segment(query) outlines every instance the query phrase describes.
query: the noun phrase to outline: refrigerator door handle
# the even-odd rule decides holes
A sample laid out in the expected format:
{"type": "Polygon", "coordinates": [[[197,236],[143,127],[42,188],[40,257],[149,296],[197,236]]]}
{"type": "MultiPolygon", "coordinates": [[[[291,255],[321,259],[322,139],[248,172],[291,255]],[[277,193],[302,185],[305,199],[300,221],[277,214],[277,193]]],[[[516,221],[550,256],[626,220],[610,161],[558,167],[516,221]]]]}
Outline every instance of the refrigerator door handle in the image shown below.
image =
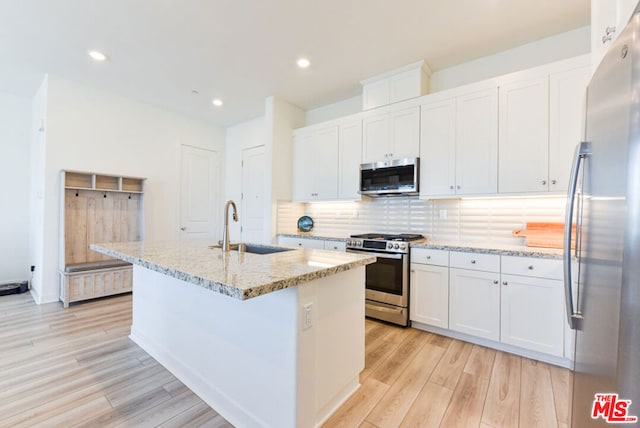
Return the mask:
{"type": "Polygon", "coordinates": [[[576,147],[574,155],[569,183],[565,216],[564,239],[563,245],[564,249],[563,254],[564,286],[567,318],[570,328],[577,329],[578,323],[582,316],[580,312],[574,310],[573,293],[572,286],[571,257],[572,224],[574,209],[575,198],[577,189],[577,182],[583,160],[590,154],[588,142],[581,142],[576,147]]]}

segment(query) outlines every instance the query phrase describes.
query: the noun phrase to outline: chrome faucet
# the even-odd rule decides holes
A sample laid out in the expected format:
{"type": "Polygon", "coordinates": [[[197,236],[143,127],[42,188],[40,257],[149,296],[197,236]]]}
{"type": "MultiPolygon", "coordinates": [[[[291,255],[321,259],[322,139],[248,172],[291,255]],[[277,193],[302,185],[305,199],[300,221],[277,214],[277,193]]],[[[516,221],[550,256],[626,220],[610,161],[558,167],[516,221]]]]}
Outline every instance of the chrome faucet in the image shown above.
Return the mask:
{"type": "Polygon", "coordinates": [[[225,205],[224,212],[224,227],[222,245],[222,251],[230,251],[230,247],[229,230],[228,222],[229,206],[233,206],[233,214],[232,216],[234,221],[237,222],[238,220],[237,210],[235,202],[232,200],[228,200],[225,205]]]}

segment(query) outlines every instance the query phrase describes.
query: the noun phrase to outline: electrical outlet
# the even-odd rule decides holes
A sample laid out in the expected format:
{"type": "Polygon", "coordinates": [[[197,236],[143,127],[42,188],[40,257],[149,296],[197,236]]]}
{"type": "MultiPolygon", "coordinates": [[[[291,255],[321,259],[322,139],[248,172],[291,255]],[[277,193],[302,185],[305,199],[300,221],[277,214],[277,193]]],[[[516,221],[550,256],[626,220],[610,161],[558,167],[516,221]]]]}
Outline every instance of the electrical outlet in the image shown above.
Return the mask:
{"type": "Polygon", "coordinates": [[[313,315],[312,310],[312,303],[309,303],[303,306],[302,319],[303,317],[302,324],[303,324],[302,329],[304,330],[308,329],[312,327],[312,319],[313,315]]]}

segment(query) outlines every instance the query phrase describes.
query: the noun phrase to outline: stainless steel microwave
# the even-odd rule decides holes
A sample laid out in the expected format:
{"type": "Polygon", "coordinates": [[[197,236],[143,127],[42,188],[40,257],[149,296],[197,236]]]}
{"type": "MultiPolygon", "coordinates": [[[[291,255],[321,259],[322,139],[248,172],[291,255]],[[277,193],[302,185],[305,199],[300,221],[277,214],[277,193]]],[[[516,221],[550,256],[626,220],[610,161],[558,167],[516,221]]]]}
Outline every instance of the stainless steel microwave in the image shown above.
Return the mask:
{"type": "Polygon", "coordinates": [[[411,196],[418,195],[419,189],[419,158],[408,158],[364,164],[360,165],[360,194],[373,197],[384,196],[411,196]]]}

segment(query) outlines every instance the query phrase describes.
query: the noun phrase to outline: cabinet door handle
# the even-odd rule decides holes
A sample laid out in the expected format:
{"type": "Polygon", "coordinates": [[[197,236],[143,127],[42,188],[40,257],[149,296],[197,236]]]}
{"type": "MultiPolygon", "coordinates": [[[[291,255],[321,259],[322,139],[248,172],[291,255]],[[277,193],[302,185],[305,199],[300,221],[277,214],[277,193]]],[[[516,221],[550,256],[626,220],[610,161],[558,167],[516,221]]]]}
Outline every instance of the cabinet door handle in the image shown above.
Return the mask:
{"type": "Polygon", "coordinates": [[[429,260],[431,259],[431,256],[427,256],[426,259],[429,260]]]}
{"type": "Polygon", "coordinates": [[[448,187],[452,190],[455,188],[453,187],[455,186],[451,185],[448,187]]]}
{"type": "Polygon", "coordinates": [[[411,269],[410,271],[411,273],[415,273],[415,269],[411,269]]]}
{"type": "Polygon", "coordinates": [[[185,227],[181,227],[180,230],[182,231],[186,231],[187,228],[185,227]]]}
{"type": "Polygon", "coordinates": [[[472,264],[476,264],[476,260],[471,260],[470,263],[472,264]]]}
{"type": "Polygon", "coordinates": [[[545,186],[547,183],[547,181],[546,180],[542,180],[541,183],[541,185],[545,186]]]}
{"type": "Polygon", "coordinates": [[[507,281],[503,281],[502,284],[506,286],[508,285],[508,282],[507,281]]]}
{"type": "Polygon", "coordinates": [[[529,265],[528,268],[529,270],[533,270],[534,268],[534,266],[533,265],[529,265]]]}
{"type": "Polygon", "coordinates": [[[461,186],[459,185],[455,186],[458,188],[456,189],[461,189],[461,186]]]}
{"type": "Polygon", "coordinates": [[[558,184],[557,183],[557,180],[553,179],[552,181],[551,179],[551,184],[554,185],[558,184]]]}
{"type": "Polygon", "coordinates": [[[493,283],[493,284],[497,284],[500,282],[498,280],[494,280],[493,283]]]}

